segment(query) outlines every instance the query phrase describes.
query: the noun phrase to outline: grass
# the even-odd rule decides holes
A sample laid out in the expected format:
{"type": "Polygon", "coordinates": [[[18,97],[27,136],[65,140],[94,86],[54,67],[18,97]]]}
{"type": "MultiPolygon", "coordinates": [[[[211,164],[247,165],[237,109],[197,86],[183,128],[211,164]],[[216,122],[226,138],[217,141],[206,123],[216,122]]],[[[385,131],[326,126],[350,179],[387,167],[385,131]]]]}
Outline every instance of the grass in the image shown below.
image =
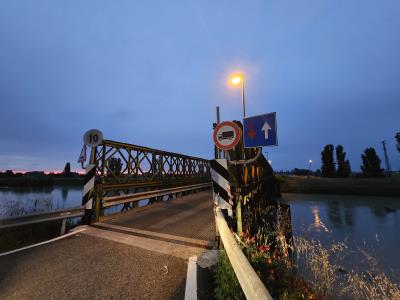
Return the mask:
{"type": "Polygon", "coordinates": [[[316,292],[324,299],[333,299],[338,297],[348,299],[400,299],[400,285],[392,280],[384,273],[379,271],[377,267],[378,263],[369,255],[365,252],[360,250],[358,254],[360,259],[365,258],[369,265],[364,268],[364,271],[360,272],[353,270],[346,271],[341,262],[347,248],[346,243],[337,243],[327,247],[322,246],[321,241],[312,240],[310,241],[303,238],[295,238],[295,247],[298,259],[303,260],[310,276],[309,281],[316,292]]]}
{"type": "Polygon", "coordinates": [[[332,178],[312,177],[308,178],[305,176],[296,176],[276,175],[281,184],[281,191],[288,193],[304,193],[327,194],[367,195],[374,196],[400,196],[400,177],[395,176],[387,178],[332,178]]]}
{"type": "Polygon", "coordinates": [[[228,257],[225,250],[220,251],[219,260],[215,270],[214,276],[215,280],[215,298],[219,300],[231,299],[234,300],[242,300],[246,299],[245,295],[244,295],[237,278],[231,265],[228,257]]]}

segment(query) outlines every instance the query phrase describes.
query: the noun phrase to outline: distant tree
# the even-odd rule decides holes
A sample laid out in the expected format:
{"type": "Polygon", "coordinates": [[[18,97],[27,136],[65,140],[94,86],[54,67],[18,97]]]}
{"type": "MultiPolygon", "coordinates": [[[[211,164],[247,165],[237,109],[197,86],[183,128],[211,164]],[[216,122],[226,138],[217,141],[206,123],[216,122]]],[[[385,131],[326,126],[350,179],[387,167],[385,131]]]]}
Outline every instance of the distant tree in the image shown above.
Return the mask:
{"type": "Polygon", "coordinates": [[[396,133],[395,137],[397,141],[397,145],[396,146],[398,151],[400,152],[400,131],[396,133]]]}
{"type": "Polygon", "coordinates": [[[337,167],[336,176],[342,178],[347,178],[350,176],[351,170],[349,160],[345,160],[346,154],[342,145],[338,145],[337,147],[336,145],[336,153],[337,167]]]}
{"type": "Polygon", "coordinates": [[[375,149],[371,147],[364,150],[364,152],[361,157],[363,162],[363,164],[361,167],[362,172],[364,177],[383,177],[383,169],[380,167],[381,161],[377,154],[376,153],[375,149]]]}
{"type": "Polygon", "coordinates": [[[117,176],[121,174],[122,167],[122,163],[121,158],[117,158],[113,157],[109,159],[109,168],[112,173],[117,176]]]}
{"type": "Polygon", "coordinates": [[[334,148],[335,147],[331,144],[325,146],[323,151],[321,153],[322,166],[321,167],[321,176],[324,177],[334,177],[335,173],[335,164],[333,154],[334,148]]]}
{"type": "Polygon", "coordinates": [[[320,177],[321,177],[321,170],[319,169],[318,168],[315,172],[315,176],[320,177]]]}
{"type": "Polygon", "coordinates": [[[6,173],[5,171],[4,176],[9,177],[13,176],[14,174],[12,170],[6,170],[6,173]]]}
{"type": "Polygon", "coordinates": [[[296,168],[292,169],[290,173],[293,175],[303,176],[307,176],[309,174],[309,170],[307,169],[303,169],[296,168]]]}
{"type": "Polygon", "coordinates": [[[64,168],[64,170],[63,174],[69,176],[71,173],[71,169],[70,162],[67,162],[64,168]]]}

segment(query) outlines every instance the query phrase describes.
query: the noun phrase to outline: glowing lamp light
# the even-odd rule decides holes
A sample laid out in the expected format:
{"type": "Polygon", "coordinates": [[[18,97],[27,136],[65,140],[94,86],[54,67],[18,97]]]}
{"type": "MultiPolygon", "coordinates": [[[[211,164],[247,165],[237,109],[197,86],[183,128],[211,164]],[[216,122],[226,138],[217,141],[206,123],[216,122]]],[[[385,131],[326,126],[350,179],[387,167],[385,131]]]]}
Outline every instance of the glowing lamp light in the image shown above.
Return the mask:
{"type": "Polygon", "coordinates": [[[309,160],[310,165],[313,161],[311,160],[309,160]]]}
{"type": "Polygon", "coordinates": [[[232,77],[230,81],[233,85],[237,85],[241,83],[242,81],[242,77],[240,76],[235,76],[233,77],[232,77]]]}

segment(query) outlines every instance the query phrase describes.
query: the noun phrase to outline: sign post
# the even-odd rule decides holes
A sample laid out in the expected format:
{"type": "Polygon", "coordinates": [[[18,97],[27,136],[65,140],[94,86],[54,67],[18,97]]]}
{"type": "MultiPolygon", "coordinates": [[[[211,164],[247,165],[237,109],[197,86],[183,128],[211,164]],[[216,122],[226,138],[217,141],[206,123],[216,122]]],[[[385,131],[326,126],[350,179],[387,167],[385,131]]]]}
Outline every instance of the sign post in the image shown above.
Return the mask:
{"type": "MultiPolygon", "coordinates": [[[[82,200],[82,205],[85,209],[85,214],[83,218],[83,223],[87,224],[91,222],[92,218],[93,205],[93,201],[95,197],[95,190],[96,168],[96,147],[102,143],[103,139],[103,134],[98,129],[93,129],[86,132],[83,138],[85,145],[91,148],[91,152],[90,159],[89,163],[86,168],[86,172],[84,180],[84,186],[82,200]]],[[[98,209],[96,206],[96,212],[98,209]]]]}

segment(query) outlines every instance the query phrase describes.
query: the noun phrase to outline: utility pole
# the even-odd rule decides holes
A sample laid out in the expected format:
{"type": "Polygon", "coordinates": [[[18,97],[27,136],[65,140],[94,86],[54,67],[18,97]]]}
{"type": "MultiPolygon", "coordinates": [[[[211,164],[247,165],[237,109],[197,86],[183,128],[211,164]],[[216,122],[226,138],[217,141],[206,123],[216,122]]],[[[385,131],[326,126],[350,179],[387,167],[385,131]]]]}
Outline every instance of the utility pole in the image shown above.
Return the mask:
{"type": "Polygon", "coordinates": [[[387,152],[386,145],[386,141],[382,141],[383,148],[385,160],[386,166],[386,171],[389,175],[391,172],[391,168],[387,152]]]}
{"type": "MultiPolygon", "coordinates": [[[[219,106],[216,106],[216,124],[217,126],[220,122],[220,110],[219,106]]],[[[214,145],[215,158],[217,159],[221,158],[221,153],[219,149],[215,146],[214,145]]],[[[212,129],[215,129],[215,125],[214,128],[212,129]]]]}

